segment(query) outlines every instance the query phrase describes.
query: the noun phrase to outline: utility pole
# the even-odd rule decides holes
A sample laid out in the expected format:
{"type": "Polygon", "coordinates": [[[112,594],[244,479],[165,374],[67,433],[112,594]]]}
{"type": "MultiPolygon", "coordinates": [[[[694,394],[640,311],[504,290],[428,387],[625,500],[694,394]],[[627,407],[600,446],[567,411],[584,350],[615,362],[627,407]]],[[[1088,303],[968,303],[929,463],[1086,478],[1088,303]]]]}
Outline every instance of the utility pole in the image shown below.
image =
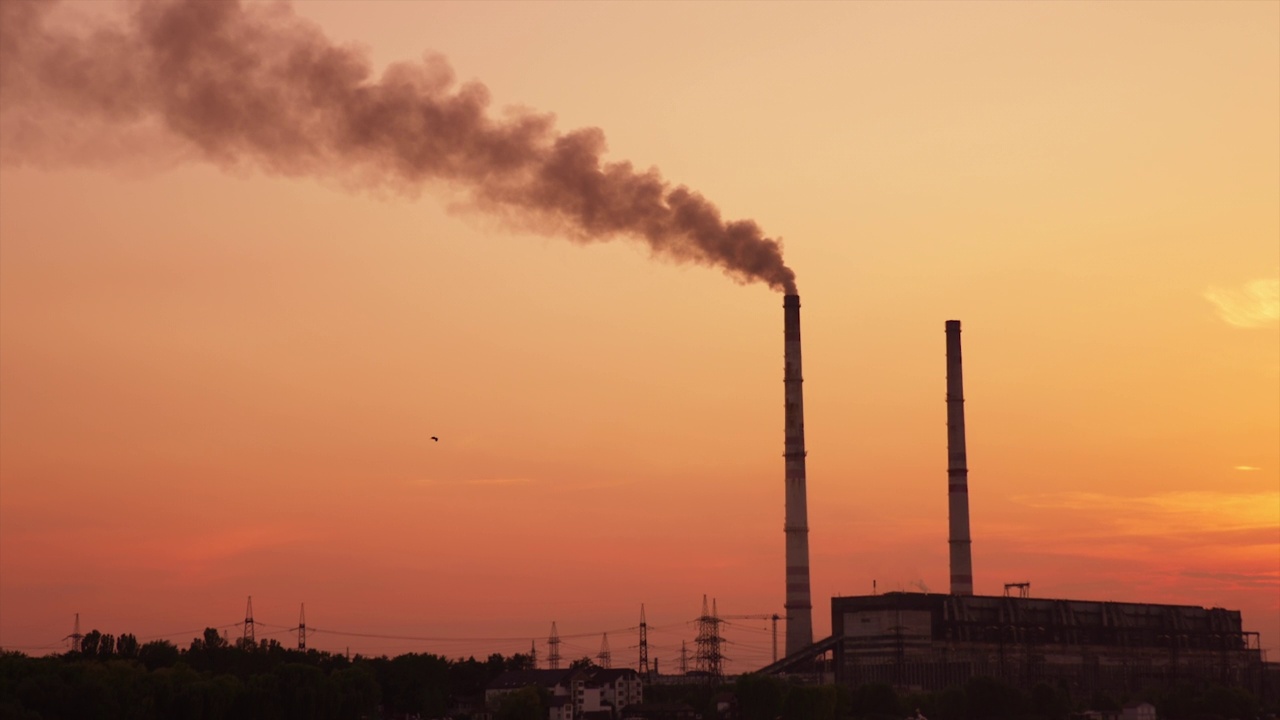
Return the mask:
{"type": "Polygon", "coordinates": [[[778,644],[777,625],[779,618],[779,614],[773,614],[771,617],[772,633],[772,660],[775,664],[778,660],[778,644]]]}

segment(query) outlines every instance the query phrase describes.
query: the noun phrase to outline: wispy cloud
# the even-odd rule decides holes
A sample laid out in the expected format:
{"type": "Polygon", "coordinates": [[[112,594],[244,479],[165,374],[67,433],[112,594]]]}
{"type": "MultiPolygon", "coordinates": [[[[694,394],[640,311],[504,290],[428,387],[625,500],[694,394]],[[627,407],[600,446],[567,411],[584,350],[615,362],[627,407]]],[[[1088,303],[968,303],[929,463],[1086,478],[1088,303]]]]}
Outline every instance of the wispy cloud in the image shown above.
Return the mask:
{"type": "Polygon", "coordinates": [[[541,489],[548,491],[564,491],[581,492],[633,485],[637,481],[628,479],[616,480],[606,479],[581,481],[553,482],[527,477],[501,477],[469,478],[419,478],[408,481],[412,485],[424,487],[481,487],[524,486],[537,484],[541,489]]]}
{"type": "Polygon", "coordinates": [[[1280,278],[1252,280],[1237,288],[1226,288],[1211,286],[1202,293],[1203,297],[1215,307],[1221,319],[1234,327],[1243,328],[1263,328],[1280,326],[1280,278]]]}
{"type": "Polygon", "coordinates": [[[534,479],[522,477],[493,477],[491,478],[449,479],[421,478],[413,480],[411,484],[422,486],[445,487],[474,486],[502,486],[525,485],[534,483],[534,479]]]}
{"type": "Polygon", "coordinates": [[[519,485],[530,484],[534,482],[533,479],[517,477],[499,477],[497,478],[482,478],[467,480],[463,481],[463,484],[472,485],[519,485]]]}
{"type": "Polygon", "coordinates": [[[1235,470],[1240,471],[1257,471],[1261,469],[1261,468],[1255,466],[1243,465],[1239,465],[1234,467],[1235,470]]]}
{"type": "Polygon", "coordinates": [[[1280,572],[1272,570],[1267,570],[1256,572],[1230,572],[1185,570],[1180,575],[1190,579],[1207,580],[1219,583],[1229,584],[1248,589],[1268,589],[1280,586],[1280,572]]]}
{"type": "Polygon", "coordinates": [[[1207,530],[1218,532],[1280,527],[1280,492],[1233,493],[1212,491],[1185,491],[1138,496],[1120,496],[1097,493],[1073,492],[1051,493],[1014,497],[1015,501],[1034,508],[1089,512],[1094,518],[1107,520],[1111,531],[1141,535],[1168,532],[1169,528],[1178,528],[1181,532],[1207,530]]]}
{"type": "Polygon", "coordinates": [[[1233,594],[1280,590],[1280,572],[1276,572],[1275,557],[1280,545],[1280,492],[1239,493],[1204,491],[1159,493],[1140,496],[1120,496],[1097,493],[1052,493],[1014,498],[1023,505],[1035,508],[1023,521],[1001,527],[999,540],[1007,550],[1022,557],[1028,568],[1051,568],[1066,592],[1115,593],[1118,587],[1186,601],[1199,596],[1225,598],[1233,594]],[[1043,535],[1043,527],[1056,527],[1050,542],[1043,535]]]}
{"type": "MultiPolygon", "coordinates": [[[[268,522],[268,523],[222,528],[169,539],[161,543],[151,538],[140,538],[132,549],[125,545],[110,547],[112,554],[133,557],[128,566],[163,569],[186,581],[230,576],[239,571],[240,565],[246,558],[292,546],[297,546],[313,541],[318,534],[314,528],[290,523],[268,522]]],[[[119,563],[117,559],[108,563],[119,563]]]]}
{"type": "Polygon", "coordinates": [[[596,480],[559,485],[556,489],[568,490],[577,492],[582,491],[607,489],[634,485],[637,481],[624,479],[618,480],[604,479],[606,480],[596,480]]]}

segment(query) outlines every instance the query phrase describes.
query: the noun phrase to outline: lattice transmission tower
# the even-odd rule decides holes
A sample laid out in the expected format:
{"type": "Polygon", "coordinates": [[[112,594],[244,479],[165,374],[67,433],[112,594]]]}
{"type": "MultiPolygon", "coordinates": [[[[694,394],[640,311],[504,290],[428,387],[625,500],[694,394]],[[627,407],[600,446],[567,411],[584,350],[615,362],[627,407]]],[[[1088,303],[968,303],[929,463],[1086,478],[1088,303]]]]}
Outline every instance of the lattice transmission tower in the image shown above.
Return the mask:
{"type": "Polygon", "coordinates": [[[642,603],[639,628],[639,655],[638,672],[641,677],[645,679],[650,679],[650,671],[647,636],[647,622],[646,622],[644,605],[642,603]]]}
{"type": "Polygon", "coordinates": [[[80,629],[80,622],[79,613],[75,613],[73,632],[69,635],[63,638],[71,640],[71,651],[78,652],[82,650],[82,641],[84,636],[80,629]]]}
{"type": "Polygon", "coordinates": [[[246,608],[246,614],[243,627],[243,631],[242,642],[247,646],[251,646],[256,645],[256,640],[255,625],[253,617],[252,602],[251,596],[248,596],[246,608]]]}
{"type": "Polygon", "coordinates": [[[696,638],[695,667],[696,671],[707,674],[710,678],[718,678],[722,676],[724,658],[722,653],[723,639],[721,632],[721,626],[722,620],[717,616],[714,599],[708,612],[707,598],[704,594],[702,614],[698,619],[698,634],[696,638]]]}
{"type": "Polygon", "coordinates": [[[550,635],[547,642],[548,646],[548,668],[555,670],[560,669],[560,661],[561,659],[559,647],[561,641],[559,637],[555,622],[553,621],[550,635]]]}
{"type": "Polygon", "coordinates": [[[304,651],[306,650],[306,634],[305,611],[305,603],[302,603],[300,607],[300,615],[298,629],[298,649],[304,651]]]}
{"type": "Polygon", "coordinates": [[[611,669],[611,655],[607,633],[603,633],[601,645],[597,657],[600,667],[607,669],[611,669]]]}

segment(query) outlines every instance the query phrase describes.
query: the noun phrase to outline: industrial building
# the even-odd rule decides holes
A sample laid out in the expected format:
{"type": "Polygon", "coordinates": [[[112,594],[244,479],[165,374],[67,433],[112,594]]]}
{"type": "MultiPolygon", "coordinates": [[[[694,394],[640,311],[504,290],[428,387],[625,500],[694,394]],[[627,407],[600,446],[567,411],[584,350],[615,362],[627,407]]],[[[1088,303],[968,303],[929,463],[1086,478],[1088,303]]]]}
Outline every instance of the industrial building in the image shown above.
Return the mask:
{"type": "Polygon", "coordinates": [[[1216,682],[1262,693],[1264,665],[1256,633],[1243,631],[1240,611],[1192,606],[1048,599],[1017,596],[976,596],[895,592],[878,595],[833,598],[831,603],[835,678],[852,686],[883,682],[902,688],[933,690],[959,685],[976,676],[995,677],[1025,688],[1041,682],[1065,687],[1077,696],[1101,691],[1124,695],[1147,687],[1169,685],[1183,680],[1216,682]]]}

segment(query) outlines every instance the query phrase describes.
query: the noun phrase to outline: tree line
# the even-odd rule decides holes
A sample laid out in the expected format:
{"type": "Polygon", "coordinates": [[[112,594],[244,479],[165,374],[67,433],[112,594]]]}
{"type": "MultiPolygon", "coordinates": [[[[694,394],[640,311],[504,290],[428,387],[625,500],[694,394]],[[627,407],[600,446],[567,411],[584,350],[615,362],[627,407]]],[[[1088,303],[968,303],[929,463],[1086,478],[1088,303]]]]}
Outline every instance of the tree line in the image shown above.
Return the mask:
{"type": "MultiPolygon", "coordinates": [[[[369,720],[452,717],[462,720],[482,701],[485,687],[503,672],[532,667],[529,655],[457,659],[422,653],[372,657],[286,648],[275,640],[229,642],[211,627],[184,648],[164,640],[141,643],[131,633],[116,637],[93,630],[82,638],[79,650],[36,658],[13,652],[0,653],[0,719],[31,720],[369,720]]],[[[1098,694],[1086,701],[1071,696],[1064,688],[1043,683],[1024,689],[990,678],[974,678],[962,686],[938,692],[908,693],[883,684],[855,687],[806,685],[761,675],[746,675],[722,684],[648,685],[645,690],[646,703],[684,703],[707,720],[720,717],[718,710],[726,696],[733,698],[734,720],[900,720],[921,715],[932,720],[1068,720],[1082,709],[1118,710],[1122,700],[1148,700],[1166,720],[1217,720],[1255,718],[1263,709],[1255,697],[1238,688],[1186,684],[1149,690],[1124,699],[1098,694]]],[[[546,693],[533,689],[505,697],[496,714],[497,720],[540,720],[546,717],[546,693]]],[[[591,664],[585,657],[573,666],[591,664]]]]}
{"type": "Polygon", "coordinates": [[[1124,702],[1147,701],[1157,708],[1161,720],[1244,720],[1260,717],[1263,709],[1257,698],[1243,689],[1208,683],[1181,683],[1167,687],[1153,687],[1121,699],[1099,691],[1088,698],[1074,698],[1064,686],[1041,683],[1025,689],[990,677],[974,677],[963,685],[936,692],[907,692],[880,683],[851,688],[840,686],[815,687],[791,684],[774,677],[750,675],[739,678],[734,687],[741,720],[846,720],[898,720],[920,716],[933,720],[1066,720],[1082,716],[1085,710],[1120,711],[1124,702]]]}
{"type": "Polygon", "coordinates": [[[323,651],[288,649],[275,640],[229,642],[211,627],[184,649],[162,639],[140,644],[131,633],[115,637],[94,630],[83,637],[79,650],[40,658],[12,652],[0,653],[0,718],[20,720],[49,720],[69,718],[88,720],[360,720],[364,718],[443,717],[461,701],[483,697],[484,688],[502,672],[529,666],[529,656],[494,654],[485,659],[451,659],[431,654],[410,653],[393,657],[346,656],[323,651]]]}

